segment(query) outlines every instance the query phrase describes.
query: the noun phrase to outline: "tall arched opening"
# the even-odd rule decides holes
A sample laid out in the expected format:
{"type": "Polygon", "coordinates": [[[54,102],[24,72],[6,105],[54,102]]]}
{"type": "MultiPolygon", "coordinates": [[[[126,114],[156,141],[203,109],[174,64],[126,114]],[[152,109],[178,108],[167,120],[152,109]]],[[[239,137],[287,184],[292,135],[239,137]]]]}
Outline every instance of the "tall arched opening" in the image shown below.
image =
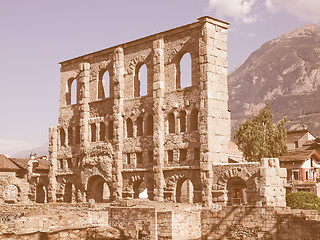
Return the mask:
{"type": "Polygon", "coordinates": [[[176,202],[183,203],[189,203],[189,204],[193,203],[194,199],[194,187],[191,181],[192,180],[186,179],[185,178],[178,181],[176,191],[176,202]]]}
{"type": "Polygon", "coordinates": [[[98,175],[97,175],[89,178],[87,186],[87,201],[89,201],[91,199],[95,200],[96,203],[110,202],[111,200],[111,193],[109,185],[107,183],[104,178],[98,175]]]}
{"type": "Polygon", "coordinates": [[[47,192],[45,186],[42,184],[38,184],[36,188],[36,203],[45,203],[47,198],[47,192]]]}
{"type": "Polygon", "coordinates": [[[72,201],[72,183],[68,182],[70,183],[66,183],[64,191],[63,200],[64,202],[71,203],[72,201]]]}

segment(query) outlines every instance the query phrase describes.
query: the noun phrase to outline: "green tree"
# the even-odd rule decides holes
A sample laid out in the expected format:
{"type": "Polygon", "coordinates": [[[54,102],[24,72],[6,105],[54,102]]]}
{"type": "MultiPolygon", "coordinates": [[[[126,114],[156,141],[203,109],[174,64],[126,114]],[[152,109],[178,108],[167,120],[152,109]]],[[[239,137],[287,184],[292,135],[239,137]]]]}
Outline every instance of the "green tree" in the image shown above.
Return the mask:
{"type": "Polygon", "coordinates": [[[282,155],[287,152],[286,140],[286,131],[285,126],[286,120],[285,118],[281,120],[276,124],[273,123],[273,114],[270,105],[267,104],[257,115],[253,115],[248,118],[245,122],[241,123],[235,133],[236,144],[243,153],[246,159],[251,162],[256,162],[261,160],[261,158],[270,157],[277,157],[282,155]]]}

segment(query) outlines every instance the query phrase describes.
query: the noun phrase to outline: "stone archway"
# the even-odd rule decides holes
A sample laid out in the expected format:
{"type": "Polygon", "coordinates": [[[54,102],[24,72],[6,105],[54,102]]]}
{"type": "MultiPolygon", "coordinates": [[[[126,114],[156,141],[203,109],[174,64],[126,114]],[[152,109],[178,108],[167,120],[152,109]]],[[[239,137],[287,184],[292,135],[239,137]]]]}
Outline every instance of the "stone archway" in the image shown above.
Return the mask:
{"type": "Polygon", "coordinates": [[[111,200],[111,196],[112,196],[109,185],[108,184],[102,176],[96,175],[89,178],[87,186],[87,192],[86,190],[87,196],[87,200],[88,202],[91,198],[92,199],[97,203],[110,202],[111,200]]]}
{"type": "Polygon", "coordinates": [[[136,176],[132,176],[130,180],[130,184],[133,194],[133,198],[138,199],[148,199],[153,200],[153,183],[151,178],[149,177],[136,176]]]}
{"type": "Polygon", "coordinates": [[[255,194],[257,187],[256,177],[255,172],[252,172],[252,169],[246,169],[246,166],[242,166],[236,165],[235,167],[231,166],[223,171],[220,171],[221,173],[216,181],[213,185],[212,193],[214,197],[217,201],[223,205],[237,205],[247,203],[254,206],[256,202],[256,198],[255,194]]]}
{"type": "Polygon", "coordinates": [[[145,184],[144,184],[142,179],[140,180],[138,180],[134,182],[133,186],[133,190],[134,194],[133,198],[136,198],[134,199],[141,198],[139,197],[141,193],[145,191],[146,187],[145,184]]]}
{"type": "Polygon", "coordinates": [[[36,203],[45,203],[47,200],[47,192],[45,186],[42,184],[38,184],[36,188],[36,203]]]}
{"type": "Polygon", "coordinates": [[[227,205],[231,205],[232,206],[237,205],[241,205],[247,202],[247,196],[246,191],[247,187],[245,182],[242,178],[238,177],[232,177],[234,178],[230,178],[227,183],[227,188],[228,194],[227,192],[228,200],[227,205]]]}
{"type": "Polygon", "coordinates": [[[194,200],[194,188],[193,184],[190,180],[186,178],[182,178],[177,182],[176,191],[176,202],[183,203],[187,203],[192,204],[194,200]]]}

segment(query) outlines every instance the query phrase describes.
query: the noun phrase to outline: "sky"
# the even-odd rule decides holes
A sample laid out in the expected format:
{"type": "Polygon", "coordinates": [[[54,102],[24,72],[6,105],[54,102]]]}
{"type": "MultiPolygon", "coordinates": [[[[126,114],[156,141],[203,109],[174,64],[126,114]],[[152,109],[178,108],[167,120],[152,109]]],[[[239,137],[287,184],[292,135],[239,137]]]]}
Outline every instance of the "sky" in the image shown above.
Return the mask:
{"type": "Polygon", "coordinates": [[[151,0],[120,0],[116,1],[106,0],[27,0],[0,0],[0,142],[0,152],[9,156],[20,151],[37,147],[48,141],[48,127],[57,125],[59,110],[59,71],[60,67],[59,62],[146,36],[197,21],[197,18],[206,15],[226,21],[230,23],[228,34],[228,56],[229,72],[242,63],[248,56],[265,42],[294,29],[310,23],[320,23],[320,0],[163,0],[159,1],[151,0]]]}

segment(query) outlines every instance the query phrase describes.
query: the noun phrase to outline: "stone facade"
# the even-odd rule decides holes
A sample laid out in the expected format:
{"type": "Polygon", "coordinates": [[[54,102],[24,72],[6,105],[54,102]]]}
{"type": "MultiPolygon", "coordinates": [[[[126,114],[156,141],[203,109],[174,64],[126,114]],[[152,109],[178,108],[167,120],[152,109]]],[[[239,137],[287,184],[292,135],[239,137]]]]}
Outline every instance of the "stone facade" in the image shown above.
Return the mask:
{"type": "Polygon", "coordinates": [[[110,202],[122,199],[145,198],[160,202],[200,203],[210,206],[216,203],[223,205],[246,204],[264,206],[285,206],[285,194],[284,187],[285,170],[280,170],[278,159],[265,159],[260,163],[228,164],[228,145],[230,141],[230,114],[228,110],[227,73],[227,23],[208,17],[200,17],[197,22],[73,59],[61,62],[60,93],[60,113],[57,127],[51,127],[49,133],[49,158],[51,166],[49,177],[48,197],[49,201],[68,202],[110,202]],[[186,70],[182,63],[185,56],[190,56],[191,80],[186,84],[183,73],[186,70]],[[143,67],[146,71],[144,80],[142,72],[143,67]]]}
{"type": "Polygon", "coordinates": [[[73,59],[61,62],[60,97],[60,113],[57,127],[51,127],[49,132],[49,157],[52,169],[49,190],[49,201],[88,201],[93,198],[96,202],[109,201],[124,198],[137,198],[141,191],[147,189],[148,198],[157,201],[169,201],[180,202],[184,199],[189,202],[212,203],[212,164],[226,163],[230,133],[230,114],[228,110],[227,71],[227,23],[208,17],[201,17],[197,22],[73,59]],[[186,55],[191,56],[192,79],[190,86],[183,87],[181,76],[180,61],[186,55]],[[147,66],[147,94],[142,96],[140,73],[141,66],[147,66]],[[193,197],[181,196],[181,188],[193,189],[193,197]],[[75,94],[77,98],[73,105],[72,84],[77,86],[75,94]]]}

